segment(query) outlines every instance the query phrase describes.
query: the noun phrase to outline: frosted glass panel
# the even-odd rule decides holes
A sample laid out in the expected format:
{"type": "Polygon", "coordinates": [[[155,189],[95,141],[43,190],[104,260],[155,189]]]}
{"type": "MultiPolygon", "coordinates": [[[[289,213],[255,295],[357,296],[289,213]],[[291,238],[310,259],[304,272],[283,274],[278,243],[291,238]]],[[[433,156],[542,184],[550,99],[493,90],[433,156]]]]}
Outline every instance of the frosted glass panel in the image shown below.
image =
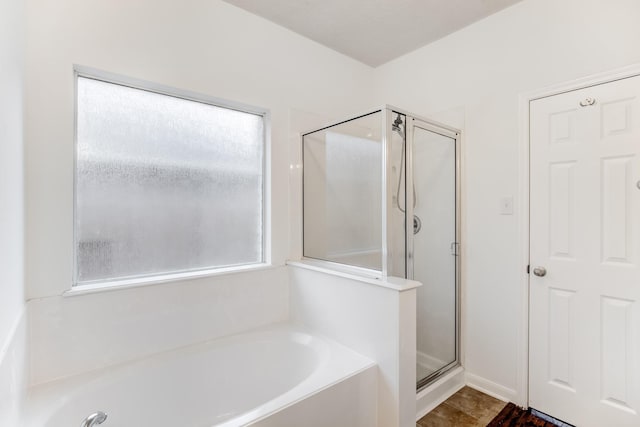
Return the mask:
{"type": "Polygon", "coordinates": [[[382,260],[381,242],[382,224],[382,140],[381,135],[382,113],[378,112],[303,136],[304,174],[304,256],[372,269],[381,270],[382,260]]]}
{"type": "Polygon", "coordinates": [[[77,77],[77,136],[75,242],[76,246],[76,283],[100,280],[126,278],[262,262],[264,120],[261,116],[83,77],[77,77]]]}

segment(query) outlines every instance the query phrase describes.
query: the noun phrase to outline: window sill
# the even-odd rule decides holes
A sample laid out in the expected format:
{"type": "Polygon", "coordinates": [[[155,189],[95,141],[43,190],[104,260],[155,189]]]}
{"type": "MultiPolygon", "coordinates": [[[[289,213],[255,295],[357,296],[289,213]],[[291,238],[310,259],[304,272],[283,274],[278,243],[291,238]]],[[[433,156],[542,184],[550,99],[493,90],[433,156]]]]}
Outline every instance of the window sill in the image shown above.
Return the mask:
{"type": "Polygon", "coordinates": [[[149,277],[134,278],[118,280],[105,281],[88,284],[74,286],[70,289],[64,292],[61,296],[68,297],[126,289],[190,280],[247,272],[273,269],[279,267],[266,263],[255,264],[220,268],[160,275],[149,277]]]}

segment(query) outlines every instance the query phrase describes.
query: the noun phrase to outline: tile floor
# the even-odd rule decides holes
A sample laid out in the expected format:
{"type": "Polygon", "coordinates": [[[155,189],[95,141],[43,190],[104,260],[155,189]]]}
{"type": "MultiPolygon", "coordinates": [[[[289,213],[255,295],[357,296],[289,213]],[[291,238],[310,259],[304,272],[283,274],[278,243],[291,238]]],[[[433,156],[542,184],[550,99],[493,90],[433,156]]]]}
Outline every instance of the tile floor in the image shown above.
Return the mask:
{"type": "Polygon", "coordinates": [[[487,395],[474,389],[465,386],[452,396],[418,421],[416,427],[486,427],[489,422],[505,407],[507,403],[487,395]]]}

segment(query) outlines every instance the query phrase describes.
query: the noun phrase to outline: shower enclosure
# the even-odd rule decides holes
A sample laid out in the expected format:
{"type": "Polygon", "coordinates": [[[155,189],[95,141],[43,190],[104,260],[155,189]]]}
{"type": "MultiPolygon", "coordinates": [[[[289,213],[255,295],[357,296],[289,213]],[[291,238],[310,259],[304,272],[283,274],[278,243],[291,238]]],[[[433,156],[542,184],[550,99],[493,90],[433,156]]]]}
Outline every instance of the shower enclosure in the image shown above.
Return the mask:
{"type": "Polygon", "coordinates": [[[424,285],[417,290],[417,389],[423,388],[459,362],[459,131],[390,106],[386,106],[302,135],[303,173],[303,257],[377,277],[396,276],[417,280],[424,285]]]}

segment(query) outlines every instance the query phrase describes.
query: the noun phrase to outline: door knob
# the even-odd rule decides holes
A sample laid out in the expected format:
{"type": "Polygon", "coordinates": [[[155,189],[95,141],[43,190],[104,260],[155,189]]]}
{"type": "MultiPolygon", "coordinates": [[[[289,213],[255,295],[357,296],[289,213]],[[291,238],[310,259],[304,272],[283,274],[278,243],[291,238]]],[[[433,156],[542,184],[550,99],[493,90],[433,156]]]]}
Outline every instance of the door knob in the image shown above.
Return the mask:
{"type": "Polygon", "coordinates": [[[547,273],[546,269],[543,267],[539,266],[534,268],[533,271],[534,274],[539,277],[544,277],[547,273]]]}

